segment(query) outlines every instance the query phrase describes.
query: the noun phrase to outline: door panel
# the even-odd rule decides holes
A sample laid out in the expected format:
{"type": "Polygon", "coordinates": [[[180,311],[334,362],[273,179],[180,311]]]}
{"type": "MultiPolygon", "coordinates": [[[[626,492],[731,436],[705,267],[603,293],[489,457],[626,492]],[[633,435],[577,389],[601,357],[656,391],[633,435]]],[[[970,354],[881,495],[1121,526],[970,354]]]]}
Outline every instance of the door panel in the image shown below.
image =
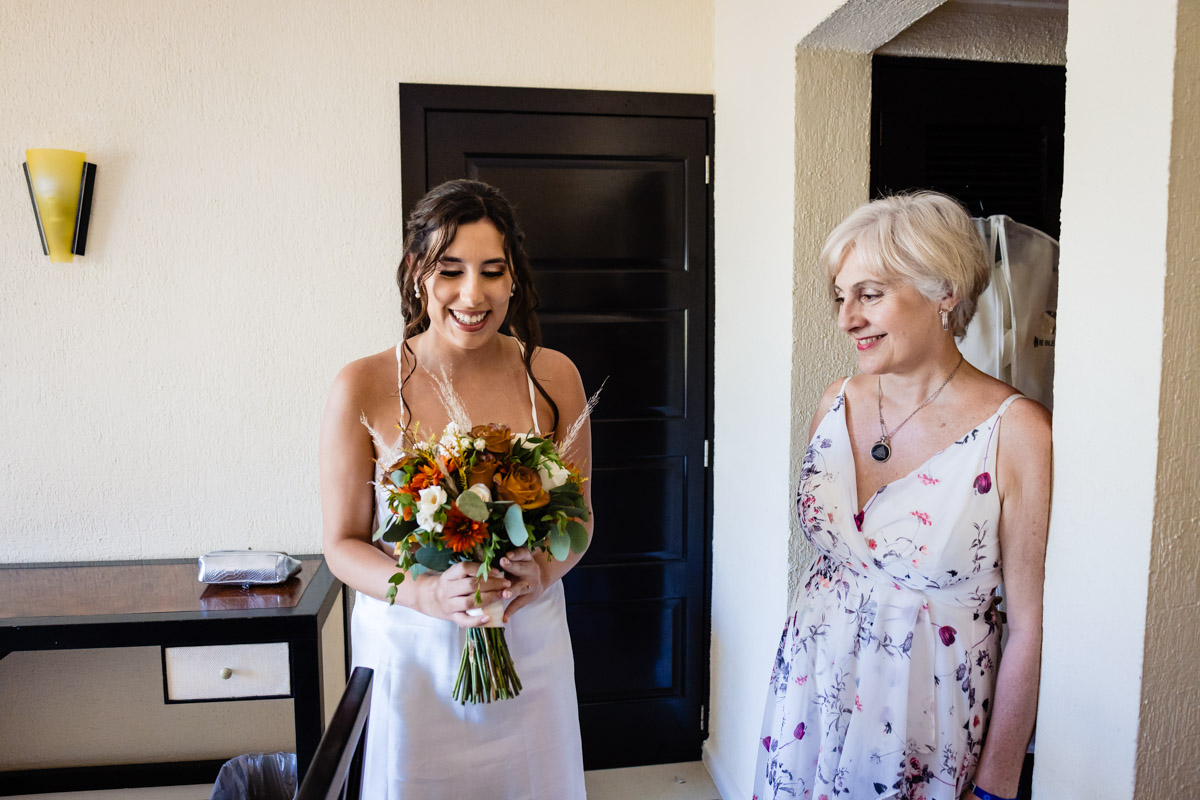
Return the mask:
{"type": "Polygon", "coordinates": [[[546,346],[566,353],[578,367],[587,392],[605,386],[592,420],[594,542],[581,563],[564,579],[575,660],[586,765],[589,769],[698,759],[705,730],[703,707],[707,701],[710,485],[704,457],[711,426],[711,198],[705,170],[711,142],[711,97],[402,85],[401,90],[402,162],[406,209],[428,188],[455,177],[471,177],[499,186],[517,207],[542,302],[539,312],[546,346]]]}

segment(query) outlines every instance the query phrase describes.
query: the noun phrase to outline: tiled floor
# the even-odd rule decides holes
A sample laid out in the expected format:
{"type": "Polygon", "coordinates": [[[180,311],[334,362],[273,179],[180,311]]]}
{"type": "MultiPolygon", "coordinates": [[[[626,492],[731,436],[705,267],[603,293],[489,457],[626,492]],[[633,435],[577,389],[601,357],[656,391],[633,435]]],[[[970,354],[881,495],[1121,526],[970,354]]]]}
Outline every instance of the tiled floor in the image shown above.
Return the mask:
{"type": "MultiPolygon", "coordinates": [[[[589,771],[585,775],[589,800],[722,800],[701,761],[631,768],[589,771]]],[[[9,800],[207,800],[211,787],[207,785],[14,796],[9,800]]]]}
{"type": "Polygon", "coordinates": [[[703,763],[697,761],[681,763],[640,767],[590,771],[585,773],[588,800],[686,800],[722,800],[703,763]]]}

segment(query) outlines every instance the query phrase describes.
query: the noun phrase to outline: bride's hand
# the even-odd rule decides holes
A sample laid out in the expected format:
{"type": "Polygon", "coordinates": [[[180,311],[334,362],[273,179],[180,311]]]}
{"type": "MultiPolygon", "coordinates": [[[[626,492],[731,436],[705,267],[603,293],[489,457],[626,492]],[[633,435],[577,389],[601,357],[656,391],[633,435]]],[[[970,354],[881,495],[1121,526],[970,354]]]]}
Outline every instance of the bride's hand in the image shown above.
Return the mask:
{"type": "Polygon", "coordinates": [[[499,569],[492,569],[488,579],[481,581],[476,577],[480,564],[472,562],[459,562],[440,574],[432,585],[432,606],[425,611],[428,615],[452,621],[461,627],[480,627],[491,619],[485,615],[471,616],[465,612],[470,609],[488,605],[501,599],[501,593],[508,589],[512,584],[499,569]],[[481,595],[480,602],[476,602],[476,588],[481,595]]]}
{"type": "Polygon", "coordinates": [[[499,562],[506,572],[511,581],[511,587],[502,591],[502,598],[510,601],[506,609],[503,621],[507,623],[516,611],[540,597],[546,588],[541,566],[527,548],[518,548],[508,552],[499,562]]]}

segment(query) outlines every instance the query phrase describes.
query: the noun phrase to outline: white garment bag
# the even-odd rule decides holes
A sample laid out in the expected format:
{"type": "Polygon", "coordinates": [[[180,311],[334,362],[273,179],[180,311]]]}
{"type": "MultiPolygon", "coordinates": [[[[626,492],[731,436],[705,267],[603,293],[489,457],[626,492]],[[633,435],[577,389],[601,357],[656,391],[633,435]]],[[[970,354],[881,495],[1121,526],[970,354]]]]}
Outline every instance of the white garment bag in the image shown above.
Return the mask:
{"type": "Polygon", "coordinates": [[[976,312],[959,346],[966,360],[982,371],[1012,385],[1023,394],[1053,410],[1054,350],[1057,302],[1059,245],[1051,236],[1003,215],[974,219],[988,252],[996,259],[989,286],[980,294],[976,312]]]}

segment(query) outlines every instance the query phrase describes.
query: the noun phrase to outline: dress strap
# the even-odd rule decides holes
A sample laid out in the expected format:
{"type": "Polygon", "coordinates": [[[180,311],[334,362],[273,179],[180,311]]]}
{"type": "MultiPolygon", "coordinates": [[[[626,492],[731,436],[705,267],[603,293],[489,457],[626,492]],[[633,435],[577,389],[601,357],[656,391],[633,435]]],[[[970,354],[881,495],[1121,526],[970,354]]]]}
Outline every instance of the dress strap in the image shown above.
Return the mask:
{"type": "Polygon", "coordinates": [[[1001,419],[1008,408],[1015,400],[1025,397],[1023,394],[1015,393],[1005,399],[994,414],[994,420],[988,435],[988,440],[985,451],[985,460],[986,468],[990,471],[994,471],[995,467],[995,451],[993,448],[993,443],[996,439],[996,433],[1000,426],[1001,419]]]}
{"type": "MultiPolygon", "coordinates": [[[[531,376],[527,371],[527,382],[531,405],[531,415],[533,427],[532,430],[535,435],[540,435],[541,431],[538,420],[536,405],[536,399],[535,388],[531,376]]],[[[523,362],[525,351],[525,346],[518,338],[517,341],[522,357],[523,362]]]]}
{"type": "Polygon", "coordinates": [[[1016,400],[1025,397],[1022,393],[1014,393],[1005,399],[999,407],[996,413],[998,419],[1003,416],[1009,406],[1016,400]]]}
{"type": "Polygon", "coordinates": [[[844,396],[845,390],[846,387],[853,376],[848,376],[843,382],[839,391],[839,395],[844,396]]]}

